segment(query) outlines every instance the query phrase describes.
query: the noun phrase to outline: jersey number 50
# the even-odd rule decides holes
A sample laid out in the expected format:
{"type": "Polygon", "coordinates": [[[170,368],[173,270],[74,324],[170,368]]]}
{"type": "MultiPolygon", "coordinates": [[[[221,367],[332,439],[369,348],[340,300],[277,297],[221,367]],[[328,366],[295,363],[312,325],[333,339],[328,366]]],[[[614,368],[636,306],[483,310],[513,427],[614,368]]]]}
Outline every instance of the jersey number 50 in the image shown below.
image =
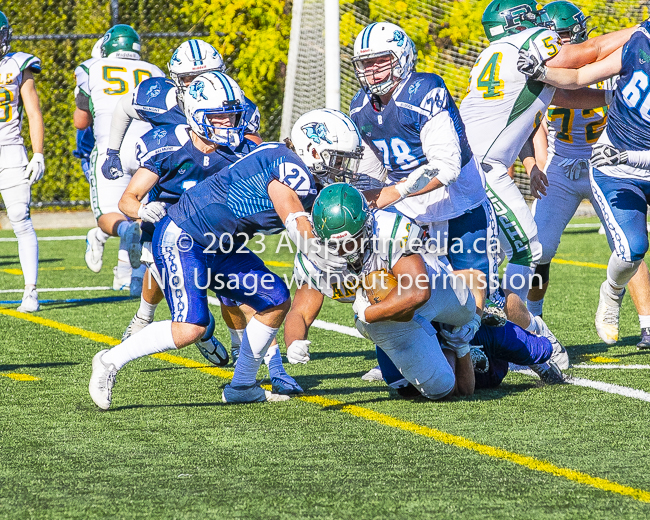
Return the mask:
{"type": "MultiPolygon", "coordinates": [[[[102,75],[104,80],[110,84],[115,86],[117,88],[107,88],[102,91],[108,95],[121,95],[127,93],[129,90],[129,81],[119,77],[119,73],[127,73],[127,69],[123,67],[109,66],[104,66],[102,69],[102,75]]],[[[133,77],[134,87],[138,87],[136,86],[145,79],[151,77],[151,73],[149,71],[141,69],[137,69],[133,71],[133,77]]]]}

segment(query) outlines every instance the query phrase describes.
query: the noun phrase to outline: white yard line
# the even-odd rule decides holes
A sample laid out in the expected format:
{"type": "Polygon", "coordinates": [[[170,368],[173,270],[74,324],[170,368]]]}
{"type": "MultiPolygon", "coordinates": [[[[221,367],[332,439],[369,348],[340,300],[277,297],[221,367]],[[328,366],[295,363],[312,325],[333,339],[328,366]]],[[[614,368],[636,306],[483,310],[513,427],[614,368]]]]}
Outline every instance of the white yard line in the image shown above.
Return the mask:
{"type": "Polygon", "coordinates": [[[615,365],[610,364],[594,365],[579,364],[577,365],[572,365],[572,368],[589,369],[620,369],[641,370],[645,370],[650,369],[650,365],[615,365]]]}
{"type": "MultiPolygon", "coordinates": [[[[55,241],[78,240],[85,240],[87,236],[67,236],[37,237],[39,242],[42,241],[55,241]]],[[[18,238],[12,237],[5,238],[0,238],[0,242],[16,242],[18,238]]]]}

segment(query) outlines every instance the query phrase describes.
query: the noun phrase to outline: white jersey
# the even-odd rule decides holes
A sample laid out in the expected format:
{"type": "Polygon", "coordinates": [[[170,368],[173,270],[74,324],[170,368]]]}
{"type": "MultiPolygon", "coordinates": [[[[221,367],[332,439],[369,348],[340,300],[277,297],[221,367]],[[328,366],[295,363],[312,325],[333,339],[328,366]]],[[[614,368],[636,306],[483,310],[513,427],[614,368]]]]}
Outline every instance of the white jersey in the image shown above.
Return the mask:
{"type": "Polygon", "coordinates": [[[37,73],[41,71],[41,61],[33,55],[22,52],[14,52],[6,55],[0,61],[0,145],[23,145],[23,139],[21,134],[23,111],[23,107],[20,97],[20,90],[25,71],[30,70],[37,73]]]}
{"type": "MultiPolygon", "coordinates": [[[[140,82],[150,77],[163,77],[164,73],[156,66],[141,60],[136,60],[110,57],[104,58],[87,60],[75,69],[78,91],[90,98],[90,108],[93,118],[93,126],[97,149],[104,152],[108,146],[112,115],[114,110],[122,95],[132,92],[140,82]]],[[[135,131],[135,135],[139,136],[146,132],[149,127],[144,125],[140,131],[135,131]]]]}
{"type": "Polygon", "coordinates": [[[443,268],[443,262],[434,254],[426,252],[422,237],[423,233],[422,229],[405,217],[399,214],[381,210],[377,210],[373,212],[374,220],[371,246],[373,251],[365,255],[361,274],[356,274],[347,269],[333,275],[328,275],[315,266],[306,256],[299,252],[296,256],[294,262],[294,279],[299,287],[305,284],[318,290],[324,295],[339,302],[348,303],[354,302],[356,291],[359,286],[360,277],[374,271],[384,271],[392,274],[393,268],[403,255],[416,254],[421,254],[425,261],[430,277],[440,273],[443,268]]]}
{"type": "Polygon", "coordinates": [[[460,105],[460,112],[471,148],[481,163],[492,164],[501,163],[506,169],[513,164],[527,139],[539,123],[554,95],[555,87],[529,79],[516,68],[520,48],[528,48],[533,42],[545,61],[559,53],[561,42],[556,32],[538,27],[527,29],[514,35],[504,37],[491,43],[480,55],[470,74],[468,93],[460,105]]]}

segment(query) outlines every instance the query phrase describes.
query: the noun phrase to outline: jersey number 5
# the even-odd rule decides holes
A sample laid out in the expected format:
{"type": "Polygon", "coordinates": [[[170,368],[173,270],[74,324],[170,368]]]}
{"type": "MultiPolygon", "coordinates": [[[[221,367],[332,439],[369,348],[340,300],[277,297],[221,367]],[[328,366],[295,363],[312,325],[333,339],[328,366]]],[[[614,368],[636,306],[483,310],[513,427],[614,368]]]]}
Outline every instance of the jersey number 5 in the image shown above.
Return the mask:
{"type": "MultiPolygon", "coordinates": [[[[107,88],[102,91],[108,95],[121,95],[127,93],[129,90],[128,80],[125,80],[119,77],[119,73],[126,73],[127,71],[125,67],[105,66],[102,69],[102,75],[104,80],[110,84],[115,86],[117,88],[107,88]]],[[[133,71],[133,76],[134,88],[144,79],[151,77],[151,73],[149,71],[141,69],[137,69],[133,71]]]]}

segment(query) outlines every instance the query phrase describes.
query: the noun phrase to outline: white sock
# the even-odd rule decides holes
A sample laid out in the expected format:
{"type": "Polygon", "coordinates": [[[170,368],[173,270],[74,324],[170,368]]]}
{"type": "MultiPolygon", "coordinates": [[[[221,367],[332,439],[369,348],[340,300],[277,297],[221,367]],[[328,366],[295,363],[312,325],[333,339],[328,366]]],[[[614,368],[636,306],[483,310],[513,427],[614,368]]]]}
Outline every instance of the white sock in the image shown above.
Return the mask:
{"type": "Polygon", "coordinates": [[[530,321],[529,325],[524,329],[527,331],[539,335],[540,333],[538,330],[537,324],[533,314],[529,311],[529,315],[530,321]]]}
{"type": "Polygon", "coordinates": [[[120,249],[118,253],[117,275],[119,278],[123,278],[130,277],[132,272],[131,264],[130,263],[128,253],[125,249],[120,249]]]}
{"type": "Polygon", "coordinates": [[[99,241],[104,244],[105,244],[108,239],[110,236],[98,227],[96,232],[95,235],[98,240],[99,241]]]}
{"type": "Polygon", "coordinates": [[[37,281],[38,267],[38,241],[31,219],[28,218],[20,222],[12,222],[12,227],[18,243],[19,258],[25,282],[25,285],[36,285],[37,281]]]}
{"type": "Polygon", "coordinates": [[[130,337],[122,343],[112,348],[102,356],[102,361],[106,364],[114,364],[118,370],[122,368],[128,362],[141,357],[174,349],[176,349],[173,339],[172,332],[172,320],[155,322],[130,337]]]}
{"type": "Polygon", "coordinates": [[[531,313],[535,316],[540,316],[543,312],[543,308],[544,298],[540,299],[542,300],[536,301],[527,300],[527,307],[530,313],[531,313]]]}
{"type": "Polygon", "coordinates": [[[231,339],[231,344],[232,348],[239,348],[243,340],[245,329],[232,329],[228,327],[231,339]]]}
{"type": "Polygon", "coordinates": [[[277,354],[279,354],[279,348],[277,344],[269,346],[269,347],[264,357],[264,362],[268,367],[273,357],[277,354]]]}
{"type": "Polygon", "coordinates": [[[158,304],[151,304],[146,301],[142,295],[139,309],[136,313],[137,316],[148,321],[153,321],[156,308],[157,308],[158,304]]]}
{"type": "Polygon", "coordinates": [[[526,301],[532,278],[535,268],[510,263],[506,266],[505,275],[503,279],[503,288],[507,289],[516,294],[522,301],[526,301]]]}
{"type": "Polygon", "coordinates": [[[607,280],[613,289],[612,293],[617,296],[617,289],[619,295],[636,272],[643,260],[628,262],[619,258],[614,252],[608,261],[607,274],[607,280]]]}
{"type": "Polygon", "coordinates": [[[642,328],[650,328],[650,316],[643,315],[639,315],[639,320],[641,329],[642,328]]]}
{"type": "Polygon", "coordinates": [[[270,327],[262,323],[253,317],[246,327],[240,349],[240,353],[232,380],[232,386],[250,386],[255,384],[257,374],[263,358],[277,333],[278,329],[270,327]]]}

